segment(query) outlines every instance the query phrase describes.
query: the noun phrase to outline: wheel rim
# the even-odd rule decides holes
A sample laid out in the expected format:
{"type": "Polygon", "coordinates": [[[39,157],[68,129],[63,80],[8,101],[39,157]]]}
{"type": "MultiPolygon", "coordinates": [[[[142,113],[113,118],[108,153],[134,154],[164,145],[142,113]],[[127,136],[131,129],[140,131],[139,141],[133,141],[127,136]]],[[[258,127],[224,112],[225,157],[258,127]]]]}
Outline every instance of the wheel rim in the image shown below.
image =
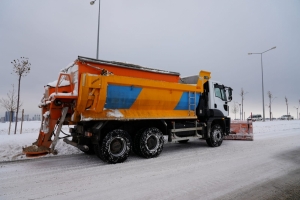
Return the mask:
{"type": "Polygon", "coordinates": [[[220,130],[221,129],[215,129],[213,133],[214,141],[217,142],[221,141],[222,139],[222,134],[220,130]]]}
{"type": "Polygon", "coordinates": [[[147,138],[146,142],[147,146],[146,144],[147,149],[151,152],[156,151],[159,145],[159,140],[157,136],[155,135],[149,135],[147,138]]]}
{"type": "Polygon", "coordinates": [[[119,156],[123,154],[126,150],[126,142],[123,138],[119,137],[116,137],[112,139],[109,146],[109,152],[114,156],[119,156]]]}

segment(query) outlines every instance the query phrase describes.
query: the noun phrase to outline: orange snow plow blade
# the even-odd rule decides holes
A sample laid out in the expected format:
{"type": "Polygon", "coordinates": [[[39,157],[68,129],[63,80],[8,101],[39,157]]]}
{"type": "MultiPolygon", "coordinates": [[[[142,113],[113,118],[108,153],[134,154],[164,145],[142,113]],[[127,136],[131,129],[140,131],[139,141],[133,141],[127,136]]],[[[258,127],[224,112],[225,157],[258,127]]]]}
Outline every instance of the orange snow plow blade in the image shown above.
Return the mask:
{"type": "Polygon", "coordinates": [[[45,135],[41,130],[37,141],[32,144],[31,146],[25,147],[23,148],[23,152],[26,156],[27,157],[38,157],[46,155],[49,153],[50,153],[50,148],[49,148],[51,143],[50,142],[46,142],[44,143],[46,133],[45,135]]]}
{"type": "MultiPolygon", "coordinates": [[[[52,141],[48,139],[51,138],[50,134],[46,134],[41,131],[40,130],[39,135],[37,141],[31,144],[33,145],[26,147],[21,148],[23,149],[23,154],[25,154],[27,158],[28,157],[38,157],[46,155],[49,153],[50,153],[50,146],[52,141]]],[[[42,127],[42,124],[41,125],[42,127]]]]}
{"type": "Polygon", "coordinates": [[[44,146],[37,146],[36,144],[32,144],[34,145],[26,147],[23,148],[23,152],[26,156],[27,157],[38,157],[46,155],[50,152],[50,148],[48,148],[44,146]]]}
{"type": "Polygon", "coordinates": [[[232,140],[245,140],[252,141],[254,140],[253,133],[253,125],[251,120],[247,121],[231,121],[230,134],[224,137],[226,138],[223,139],[232,140]]]}

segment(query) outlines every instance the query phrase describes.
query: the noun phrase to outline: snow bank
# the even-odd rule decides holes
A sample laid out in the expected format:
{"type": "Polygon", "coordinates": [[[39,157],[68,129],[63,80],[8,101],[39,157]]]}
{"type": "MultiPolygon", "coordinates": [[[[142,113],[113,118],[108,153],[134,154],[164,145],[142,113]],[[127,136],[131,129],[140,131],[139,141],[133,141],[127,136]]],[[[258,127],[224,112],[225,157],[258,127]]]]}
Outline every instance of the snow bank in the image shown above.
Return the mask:
{"type": "MultiPolygon", "coordinates": [[[[29,159],[24,155],[22,153],[22,147],[33,145],[31,144],[36,141],[38,137],[41,123],[40,121],[27,121],[23,122],[22,133],[21,135],[20,132],[21,122],[18,123],[17,135],[14,135],[14,131],[15,123],[11,123],[11,131],[9,136],[8,133],[9,123],[0,123],[0,161],[9,161],[19,159],[29,159]]],[[[56,146],[57,152],[58,150],[59,155],[74,154],[82,152],[76,148],[65,143],[61,140],[59,140],[56,146]]],[[[66,134],[68,131],[68,126],[63,126],[63,130],[66,134]]],[[[54,156],[50,154],[46,156],[54,156]]]]}

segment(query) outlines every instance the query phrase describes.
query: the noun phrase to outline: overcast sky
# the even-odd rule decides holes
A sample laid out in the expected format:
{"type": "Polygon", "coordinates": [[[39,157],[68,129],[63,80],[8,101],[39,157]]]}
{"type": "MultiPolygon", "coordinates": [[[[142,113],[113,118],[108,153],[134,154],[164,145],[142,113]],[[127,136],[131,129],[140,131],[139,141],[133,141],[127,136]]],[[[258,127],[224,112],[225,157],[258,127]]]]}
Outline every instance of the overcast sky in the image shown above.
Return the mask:
{"type": "MultiPolygon", "coordinates": [[[[299,105],[300,93],[299,85],[300,63],[300,0],[188,0],[184,1],[172,0],[101,0],[100,43],[99,58],[104,60],[123,61],[149,67],[178,72],[183,76],[198,74],[200,70],[212,71],[212,80],[217,80],[233,88],[233,102],[241,103],[240,91],[242,87],[246,93],[244,101],[244,109],[247,118],[252,113],[262,114],[262,83],[261,60],[260,55],[248,55],[249,52],[256,53],[261,53],[275,46],[277,48],[263,54],[263,63],[266,118],[269,117],[269,100],[266,92],[270,91],[275,96],[271,107],[275,118],[287,113],[285,101],[285,95],[288,99],[288,111],[292,116],[297,117],[296,109],[299,105]]],[[[31,115],[40,114],[40,110],[37,106],[44,91],[44,85],[57,79],[60,70],[76,59],[77,55],[96,58],[98,15],[98,2],[91,7],[90,0],[63,0],[59,1],[49,0],[0,0],[0,61],[1,65],[0,82],[0,97],[6,97],[6,93],[11,89],[11,84],[17,85],[17,75],[12,74],[12,61],[23,56],[28,57],[31,63],[31,73],[22,79],[21,92],[21,100],[26,113],[31,115]]],[[[1,106],[0,117],[4,115],[5,110],[1,106]]]]}

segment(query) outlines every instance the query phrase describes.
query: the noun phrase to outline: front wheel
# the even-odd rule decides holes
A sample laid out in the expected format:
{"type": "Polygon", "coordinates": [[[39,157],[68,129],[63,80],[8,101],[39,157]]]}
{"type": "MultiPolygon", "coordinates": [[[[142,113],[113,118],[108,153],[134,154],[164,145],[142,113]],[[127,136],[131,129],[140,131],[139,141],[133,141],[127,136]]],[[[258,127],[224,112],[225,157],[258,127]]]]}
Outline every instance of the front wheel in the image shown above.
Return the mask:
{"type": "Polygon", "coordinates": [[[223,141],[223,131],[220,125],[218,124],[214,124],[211,129],[210,136],[210,138],[206,139],[207,144],[211,147],[216,147],[221,146],[221,145],[223,141]]]}
{"type": "Polygon", "coordinates": [[[103,139],[100,148],[98,148],[98,153],[100,158],[107,162],[112,164],[124,162],[128,157],[129,155],[131,143],[130,145],[130,137],[126,131],[120,129],[116,129],[108,133],[103,139]]]}

